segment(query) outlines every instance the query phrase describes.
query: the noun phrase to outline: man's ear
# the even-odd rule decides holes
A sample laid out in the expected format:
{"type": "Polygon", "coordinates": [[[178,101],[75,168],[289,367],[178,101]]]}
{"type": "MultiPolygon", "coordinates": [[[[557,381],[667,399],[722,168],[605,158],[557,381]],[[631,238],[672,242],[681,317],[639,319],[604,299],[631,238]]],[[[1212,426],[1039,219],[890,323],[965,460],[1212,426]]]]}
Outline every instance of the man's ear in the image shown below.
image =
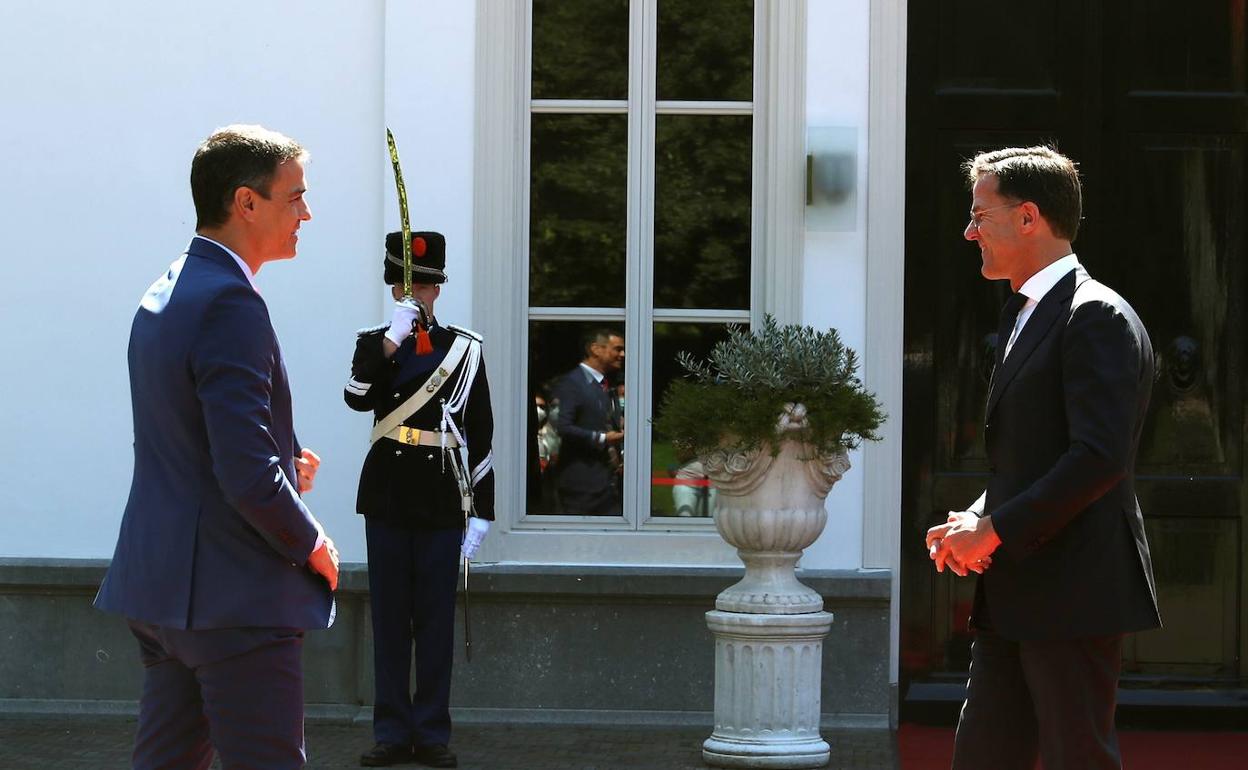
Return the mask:
{"type": "Polygon", "coordinates": [[[249,222],[254,220],[256,213],[256,201],[257,195],[255,191],[245,186],[241,186],[235,189],[233,202],[234,208],[237,214],[244,220],[249,222]]]}
{"type": "Polygon", "coordinates": [[[1035,202],[1027,201],[1020,206],[1021,216],[1021,225],[1023,232],[1033,232],[1040,226],[1042,221],[1039,209],[1035,202]]]}

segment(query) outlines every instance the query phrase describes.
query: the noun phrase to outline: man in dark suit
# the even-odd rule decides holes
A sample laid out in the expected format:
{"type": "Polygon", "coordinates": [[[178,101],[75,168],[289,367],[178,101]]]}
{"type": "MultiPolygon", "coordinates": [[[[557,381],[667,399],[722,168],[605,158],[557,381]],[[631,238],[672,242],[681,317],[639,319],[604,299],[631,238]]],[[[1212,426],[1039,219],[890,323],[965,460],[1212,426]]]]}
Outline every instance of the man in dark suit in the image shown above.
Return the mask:
{"type": "Polygon", "coordinates": [[[976,633],[967,698],[957,731],[954,765],[958,770],[1032,768],[1038,752],[1046,770],[1120,768],[1114,717],[1123,634],[1160,626],[1150,556],[1134,486],[1134,464],[1153,379],[1153,350],[1141,321],[1124,298],[1088,276],[1071,249],[1081,217],[1081,187],[1074,163],[1048,147],[1004,149],[978,156],[965,164],[973,196],[966,238],[979,244],[986,279],[1008,279],[1015,293],[1002,313],[997,360],[987,402],[985,435],[990,474],[985,493],[965,511],[951,512],[947,523],[928,530],[927,543],[938,570],[948,566],[960,575],[979,571],[971,626],[976,633]]]}
{"type": "Polygon", "coordinates": [[[208,768],[216,748],[226,768],[296,768],[304,766],[301,651],[303,630],[332,624],[337,573],[337,551],[300,497],[311,485],[320,459],[299,445],[293,430],[291,397],[281,353],[265,304],[252,277],[268,261],[295,257],[298,226],[312,217],[304,200],[304,151],[294,140],[257,126],[231,126],[214,132],[196,151],[190,176],[198,228],[187,250],[147,291],[133,321],[128,354],[134,422],[134,476],[113,558],[94,604],[101,609],[124,615],[138,641],[145,674],[133,760],[134,768],[208,768]]]}
{"type": "Polygon", "coordinates": [[[553,425],[561,441],[556,474],[556,485],[561,513],[574,515],[622,515],[622,500],[620,492],[621,454],[624,436],[620,410],[610,378],[623,368],[624,342],[621,335],[606,329],[590,331],[582,341],[583,361],[556,382],[553,393],[558,409],[553,425]]]}
{"type": "Polygon", "coordinates": [[[448,749],[451,733],[449,702],[453,656],[453,631],[459,557],[474,557],[494,517],[494,489],[491,403],[479,335],[462,327],[439,325],[432,312],[445,278],[446,239],[437,232],[412,232],[412,300],[403,300],[402,233],[387,235],[384,276],[396,300],[390,323],[359,332],[344,399],[353,410],[374,412],[373,442],[361,472],[356,511],[365,516],[375,668],[374,747],[359,758],[363,766],[388,766],[414,759],[432,767],[456,767],[458,758],[448,749]],[[414,647],[416,664],[415,693],[408,688],[414,647]]]}

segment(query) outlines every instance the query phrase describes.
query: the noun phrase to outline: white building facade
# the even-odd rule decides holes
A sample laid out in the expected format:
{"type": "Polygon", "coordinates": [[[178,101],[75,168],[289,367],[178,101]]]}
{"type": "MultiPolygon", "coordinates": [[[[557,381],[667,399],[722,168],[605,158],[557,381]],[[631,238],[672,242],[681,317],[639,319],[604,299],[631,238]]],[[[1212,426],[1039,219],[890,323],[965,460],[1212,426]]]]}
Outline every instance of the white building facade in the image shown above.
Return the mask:
{"type": "MultiPolygon", "coordinates": [[[[495,414],[499,518],[481,551],[479,649],[495,661],[457,669],[457,706],[494,718],[514,710],[665,712],[699,719],[709,709],[711,646],[700,616],[741,565],[707,516],[676,516],[667,479],[674,471],[649,423],[681,344],[710,345],[729,323],[758,323],[764,315],[838,332],[863,357],[862,378],[890,414],[879,441],[852,455],[853,469],[828,497],[829,525],[801,562],[837,617],[825,655],[825,718],[850,723],[887,724],[897,682],[897,605],[903,292],[905,5],[903,0],[732,0],[695,3],[616,0],[572,5],[533,0],[216,3],[154,2],[103,4],[66,1],[7,3],[0,29],[0,71],[5,72],[0,137],[7,183],[0,190],[6,242],[0,322],[8,396],[1,404],[0,596],[0,623],[83,637],[82,655],[108,649],[109,672],[88,660],[70,666],[78,675],[43,686],[0,663],[0,701],[19,711],[25,703],[137,699],[125,636],[89,607],[92,584],[112,550],[130,480],[132,439],[125,354],[130,322],[141,291],[182,251],[195,226],[188,182],[191,153],[213,127],[256,122],[295,137],[310,150],[308,221],[294,262],[268,265],[257,277],[286,355],[300,440],[324,458],[309,504],[358,574],[347,580],[337,629],[311,645],[309,701],[347,707],[369,702],[363,527],[353,501],[370,425],[341,402],[356,330],[389,317],[380,259],[383,233],[398,228],[397,202],[383,132],[392,128],[402,157],[414,227],[446,234],[450,280],[437,303],[438,318],[483,332],[495,414]],[[576,363],[546,355],[592,324],[621,329],[627,344],[623,517],[590,517],[543,507],[528,485],[528,413],[543,376],[576,363]],[[537,641],[558,661],[600,628],[603,660],[581,659],[588,676],[627,680],[619,693],[579,700],[537,661],[537,641]],[[689,691],[666,680],[656,648],[692,666],[689,691]],[[530,671],[509,678],[533,697],[501,696],[485,684],[505,668],[530,671]],[[67,622],[41,600],[49,585],[76,596],[67,622]]],[[[33,633],[14,637],[13,661],[34,657],[33,633]]]]}

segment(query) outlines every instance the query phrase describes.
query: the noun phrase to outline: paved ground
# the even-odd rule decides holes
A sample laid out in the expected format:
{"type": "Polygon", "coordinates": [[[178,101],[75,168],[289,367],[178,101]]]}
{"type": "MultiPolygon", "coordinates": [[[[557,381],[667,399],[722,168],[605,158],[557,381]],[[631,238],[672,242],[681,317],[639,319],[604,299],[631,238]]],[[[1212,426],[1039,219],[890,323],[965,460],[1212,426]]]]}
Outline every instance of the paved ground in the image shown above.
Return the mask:
{"type": "MultiPolygon", "coordinates": [[[[471,725],[456,727],[452,748],[458,753],[463,770],[702,770],[701,744],[710,731],[701,728],[606,727],[513,725],[471,725]]],[[[128,759],[134,727],[133,720],[117,717],[42,717],[34,718],[0,718],[0,766],[6,770],[123,770],[129,767],[128,759]]],[[[896,736],[884,730],[827,730],[822,735],[833,746],[830,767],[860,770],[896,770],[896,736]]],[[[358,767],[358,754],[372,744],[370,727],[309,722],[306,731],[310,770],[334,770],[358,767]]]]}

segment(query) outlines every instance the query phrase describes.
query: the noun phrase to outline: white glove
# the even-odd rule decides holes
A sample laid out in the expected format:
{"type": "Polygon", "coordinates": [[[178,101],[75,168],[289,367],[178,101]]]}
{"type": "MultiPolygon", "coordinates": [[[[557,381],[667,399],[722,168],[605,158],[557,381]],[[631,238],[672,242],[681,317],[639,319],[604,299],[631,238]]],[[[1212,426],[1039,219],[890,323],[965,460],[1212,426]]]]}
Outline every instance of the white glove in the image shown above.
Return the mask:
{"type": "Polygon", "coordinates": [[[412,334],[413,326],[420,317],[420,308],[412,301],[401,301],[395,301],[389,329],[385,332],[385,337],[393,342],[396,346],[401,344],[406,338],[412,334]]]}
{"type": "Polygon", "coordinates": [[[490,521],[473,516],[469,518],[464,534],[461,547],[461,552],[465,558],[472,559],[475,555],[488,531],[490,521]]]}

